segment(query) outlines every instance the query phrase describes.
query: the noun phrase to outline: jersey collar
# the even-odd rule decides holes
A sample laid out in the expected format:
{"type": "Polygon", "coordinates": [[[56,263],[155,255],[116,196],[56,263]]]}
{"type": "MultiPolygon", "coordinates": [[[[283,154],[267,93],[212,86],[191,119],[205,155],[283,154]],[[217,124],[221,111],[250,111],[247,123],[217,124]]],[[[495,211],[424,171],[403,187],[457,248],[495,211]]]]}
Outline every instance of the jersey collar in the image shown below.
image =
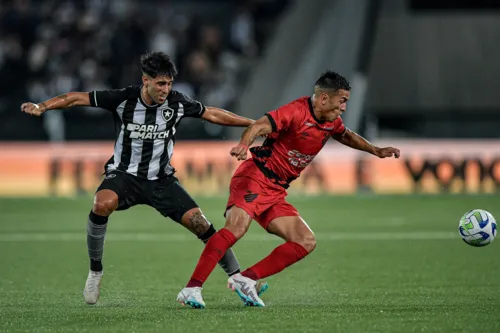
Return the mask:
{"type": "Polygon", "coordinates": [[[316,122],[320,124],[324,124],[326,122],[320,120],[315,116],[313,107],[312,102],[312,97],[310,97],[309,96],[308,101],[309,110],[313,118],[316,122]]]}

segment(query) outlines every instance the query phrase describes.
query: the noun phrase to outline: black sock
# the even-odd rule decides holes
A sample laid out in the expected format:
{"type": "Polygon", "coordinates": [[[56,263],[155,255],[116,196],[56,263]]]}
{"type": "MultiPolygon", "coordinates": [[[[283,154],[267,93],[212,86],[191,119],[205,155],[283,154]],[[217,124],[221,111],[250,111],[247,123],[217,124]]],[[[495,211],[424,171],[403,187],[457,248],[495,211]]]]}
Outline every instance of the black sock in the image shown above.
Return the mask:
{"type": "Polygon", "coordinates": [[[212,224],[211,224],[208,230],[202,235],[198,237],[202,242],[206,244],[211,237],[216,233],[216,230],[212,224]]]}
{"type": "Polygon", "coordinates": [[[95,214],[91,209],[89,216],[89,219],[95,224],[99,225],[103,225],[107,223],[109,217],[107,216],[103,216],[95,214]]]}
{"type": "Polygon", "coordinates": [[[90,259],[90,269],[95,272],[99,272],[103,270],[102,262],[103,261],[99,260],[90,259]]]}

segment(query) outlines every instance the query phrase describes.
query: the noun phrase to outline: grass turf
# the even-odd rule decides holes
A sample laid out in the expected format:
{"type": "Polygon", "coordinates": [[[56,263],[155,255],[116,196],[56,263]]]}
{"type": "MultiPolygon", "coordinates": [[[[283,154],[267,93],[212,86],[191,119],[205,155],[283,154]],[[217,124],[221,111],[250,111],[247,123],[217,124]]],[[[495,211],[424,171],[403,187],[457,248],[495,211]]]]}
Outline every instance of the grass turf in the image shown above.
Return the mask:
{"type": "MultiPolygon", "coordinates": [[[[90,209],[91,198],[65,199],[0,199],[0,332],[15,332],[197,332],[352,332],[500,332],[500,296],[500,240],[484,248],[472,248],[460,240],[457,229],[459,217],[471,208],[483,208],[500,217],[497,196],[352,196],[348,197],[298,197],[289,198],[318,236],[317,249],[307,258],[268,280],[271,288],[263,297],[266,308],[246,308],[235,294],[226,288],[226,275],[217,267],[203,288],[207,309],[195,310],[178,305],[174,299],[188,279],[203,248],[202,244],[186,230],[160,215],[151,208],[142,206],[112,214],[105,249],[105,272],[100,302],[94,306],[84,305],[82,292],[88,270],[85,237],[86,217],[90,209]]],[[[248,233],[234,248],[242,267],[246,268],[268,254],[281,241],[268,235],[255,222],[248,233]]],[[[206,216],[219,228],[223,225],[222,213],[225,198],[196,198],[206,216]]]]}

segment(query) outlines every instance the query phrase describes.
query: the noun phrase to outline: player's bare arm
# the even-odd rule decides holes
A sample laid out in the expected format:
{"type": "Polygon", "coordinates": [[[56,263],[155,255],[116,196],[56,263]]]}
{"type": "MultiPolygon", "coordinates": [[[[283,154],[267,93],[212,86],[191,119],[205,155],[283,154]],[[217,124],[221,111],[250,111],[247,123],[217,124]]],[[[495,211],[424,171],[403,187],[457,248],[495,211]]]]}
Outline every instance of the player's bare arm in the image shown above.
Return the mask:
{"type": "Polygon", "coordinates": [[[48,110],[57,109],[62,109],[77,106],[90,106],[89,92],[70,92],[52,98],[43,102],[36,104],[31,102],[23,103],[21,106],[21,111],[31,115],[39,116],[43,113],[48,110]]]}
{"type": "Polygon", "coordinates": [[[249,147],[255,140],[259,136],[265,136],[268,134],[272,133],[272,126],[267,116],[263,116],[263,117],[259,119],[253,124],[248,127],[243,133],[239,143],[237,146],[232,148],[229,155],[236,157],[238,161],[239,160],[245,160],[247,157],[247,151],[249,147]]]}
{"type": "Polygon", "coordinates": [[[360,135],[346,128],[346,131],[341,135],[332,136],[334,139],[343,144],[349,147],[370,153],[380,158],[392,157],[399,158],[400,154],[399,149],[391,147],[385,147],[381,148],[374,145],[360,135]]]}
{"type": "Polygon", "coordinates": [[[220,125],[229,126],[242,127],[246,127],[251,125],[256,122],[251,119],[240,116],[226,110],[214,107],[206,107],[206,109],[202,116],[202,118],[212,123],[220,125]]]}

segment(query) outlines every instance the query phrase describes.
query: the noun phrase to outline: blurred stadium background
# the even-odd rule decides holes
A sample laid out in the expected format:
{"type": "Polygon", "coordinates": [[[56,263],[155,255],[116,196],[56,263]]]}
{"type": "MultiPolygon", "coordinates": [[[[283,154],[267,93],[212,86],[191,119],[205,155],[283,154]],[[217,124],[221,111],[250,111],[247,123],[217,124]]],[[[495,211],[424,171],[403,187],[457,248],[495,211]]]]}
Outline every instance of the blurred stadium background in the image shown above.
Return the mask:
{"type": "MultiPolygon", "coordinates": [[[[204,331],[224,332],[207,314],[201,322],[192,313],[170,312],[175,295],[189,274],[201,250],[201,244],[151,210],[139,207],[119,215],[111,228],[106,259],[116,267],[108,270],[101,317],[79,303],[87,268],[84,241],[84,225],[93,192],[102,179],[102,166],[112,153],[114,134],[112,116],[105,110],[86,108],[51,111],[38,118],[20,113],[21,102],[38,102],[65,92],[115,88],[140,82],[139,55],[145,51],[164,51],[173,56],[180,72],[173,87],[205,103],[255,118],[297,97],[311,94],[312,85],[321,72],[330,68],[349,78],[354,89],[343,122],[375,143],[400,147],[403,156],[398,160],[379,160],[331,142],[290,188],[290,201],[298,206],[319,237],[317,253],[283,274],[269,294],[275,312],[226,312],[228,305],[219,305],[221,322],[239,316],[232,328],[251,331],[277,328],[298,331],[397,332],[424,331],[497,332],[500,304],[498,244],[473,252],[460,241],[456,229],[460,216],[471,208],[483,208],[500,217],[497,194],[500,187],[500,95],[498,91],[500,68],[500,1],[393,0],[138,0],[0,0],[0,198],[0,248],[11,256],[2,256],[0,283],[2,322],[0,328],[9,331],[74,331],[90,329],[89,320],[110,331],[183,331],[186,320],[204,331]],[[143,278],[129,263],[151,276],[130,294],[123,291],[143,278]],[[165,257],[183,262],[173,273],[165,257]],[[183,240],[194,249],[185,249],[174,240],[183,240]],[[71,267],[67,275],[53,273],[71,267]],[[471,266],[480,268],[471,279],[471,266]],[[139,228],[136,220],[149,221],[139,228]],[[47,256],[56,262],[48,265],[47,256]]],[[[178,177],[218,228],[229,181],[236,164],[227,153],[243,130],[218,127],[195,119],[184,119],[178,132],[173,161],[178,177]]],[[[255,227],[254,239],[235,248],[243,265],[249,264],[275,246],[255,227]]],[[[213,281],[205,299],[217,305],[218,292],[228,295],[213,281]]],[[[224,302],[237,306],[232,294],[224,302]]],[[[215,272],[219,282],[224,280],[221,272],[215,272]]]]}
{"type": "MultiPolygon", "coordinates": [[[[308,95],[317,76],[326,69],[333,69],[348,77],[353,83],[352,99],[344,119],[348,127],[375,141],[386,141],[402,147],[403,157],[400,161],[378,161],[337,146],[332,142],[290,191],[353,193],[359,190],[382,192],[494,192],[500,183],[499,146],[497,141],[500,125],[500,97],[497,93],[500,51],[498,47],[500,24],[496,1],[479,1],[472,5],[465,1],[314,1],[308,2],[281,0],[219,1],[135,1],[127,0],[49,1],[2,1],[0,45],[0,111],[3,120],[0,124],[0,159],[0,195],[71,195],[93,191],[100,178],[101,166],[110,154],[114,134],[111,114],[100,109],[52,111],[39,118],[28,117],[17,110],[23,101],[41,101],[64,92],[114,88],[140,82],[139,55],[147,50],[162,50],[173,56],[180,70],[175,88],[210,105],[218,106],[257,119],[266,112],[299,96],[308,95]]],[[[194,179],[200,188],[190,189],[203,194],[213,194],[225,190],[226,181],[209,181],[222,176],[226,180],[235,166],[227,156],[227,142],[238,138],[242,130],[221,127],[192,119],[184,119],[179,132],[174,160],[184,183],[194,179]],[[208,147],[193,142],[211,142],[208,147]]]]}

